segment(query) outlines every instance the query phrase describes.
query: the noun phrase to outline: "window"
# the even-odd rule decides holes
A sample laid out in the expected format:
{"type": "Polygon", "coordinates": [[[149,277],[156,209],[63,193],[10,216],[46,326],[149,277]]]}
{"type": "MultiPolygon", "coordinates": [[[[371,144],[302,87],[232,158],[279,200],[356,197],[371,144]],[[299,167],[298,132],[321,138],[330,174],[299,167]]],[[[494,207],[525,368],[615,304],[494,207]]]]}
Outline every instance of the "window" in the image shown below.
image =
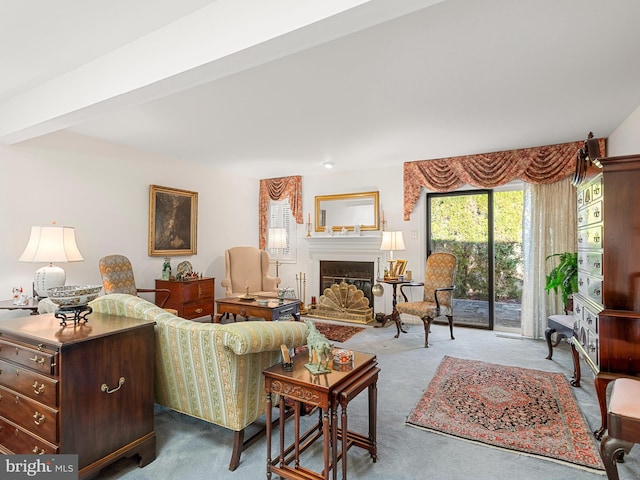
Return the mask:
{"type": "Polygon", "coordinates": [[[296,263],[296,247],[297,243],[296,222],[292,215],[288,199],[280,201],[270,201],[269,207],[268,228],[285,228],[287,233],[286,242],[287,246],[283,249],[267,249],[271,258],[275,262],[276,257],[282,263],[296,263]]]}

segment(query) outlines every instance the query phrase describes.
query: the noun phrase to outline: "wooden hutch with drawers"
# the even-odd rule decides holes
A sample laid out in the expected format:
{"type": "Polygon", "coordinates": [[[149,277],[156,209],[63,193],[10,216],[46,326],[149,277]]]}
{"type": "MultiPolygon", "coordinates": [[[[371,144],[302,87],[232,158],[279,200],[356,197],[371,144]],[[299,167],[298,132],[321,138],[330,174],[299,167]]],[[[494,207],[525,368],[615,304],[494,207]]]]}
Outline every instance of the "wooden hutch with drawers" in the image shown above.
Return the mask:
{"type": "Polygon", "coordinates": [[[574,313],[575,319],[572,345],[593,371],[603,425],[594,433],[599,439],[607,428],[606,388],[609,382],[621,376],[640,376],[640,155],[603,158],[592,162],[589,158],[578,158],[574,183],[577,187],[578,229],[578,274],[579,292],[574,294],[574,313]]]}

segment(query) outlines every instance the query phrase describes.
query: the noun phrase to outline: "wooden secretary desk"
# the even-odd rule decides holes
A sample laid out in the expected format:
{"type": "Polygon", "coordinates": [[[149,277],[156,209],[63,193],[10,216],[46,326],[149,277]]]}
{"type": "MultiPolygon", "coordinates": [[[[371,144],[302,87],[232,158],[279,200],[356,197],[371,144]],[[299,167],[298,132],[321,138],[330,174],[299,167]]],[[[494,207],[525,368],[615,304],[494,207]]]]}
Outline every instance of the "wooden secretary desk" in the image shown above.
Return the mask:
{"type": "Polygon", "coordinates": [[[595,385],[601,413],[602,425],[594,434],[600,439],[607,426],[606,388],[611,381],[622,376],[640,376],[640,155],[603,158],[594,163],[587,159],[579,159],[573,183],[577,185],[578,231],[578,274],[579,292],[574,294],[574,313],[575,319],[572,345],[593,371],[595,375],[595,385]]]}

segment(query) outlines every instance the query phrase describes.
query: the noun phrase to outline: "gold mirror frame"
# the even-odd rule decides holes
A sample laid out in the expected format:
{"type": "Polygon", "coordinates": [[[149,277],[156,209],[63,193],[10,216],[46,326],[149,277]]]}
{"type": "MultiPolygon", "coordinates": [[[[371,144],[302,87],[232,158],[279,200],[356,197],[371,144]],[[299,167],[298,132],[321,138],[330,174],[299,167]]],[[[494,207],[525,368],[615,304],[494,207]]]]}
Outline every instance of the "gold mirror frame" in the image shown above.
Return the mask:
{"type": "Polygon", "coordinates": [[[356,226],[359,225],[361,231],[370,231],[379,230],[379,191],[317,196],[315,196],[315,232],[325,232],[325,226],[331,226],[333,231],[340,231],[344,228],[349,231],[354,231],[356,226]],[[331,217],[330,206],[332,202],[334,207],[339,210],[342,215],[337,217],[331,217]],[[364,211],[361,207],[366,207],[370,205],[372,211],[364,211]],[[346,212],[351,207],[353,206],[354,212],[346,212]],[[351,223],[354,221],[362,220],[363,223],[351,223]],[[359,211],[355,212],[356,207],[359,211]]]}

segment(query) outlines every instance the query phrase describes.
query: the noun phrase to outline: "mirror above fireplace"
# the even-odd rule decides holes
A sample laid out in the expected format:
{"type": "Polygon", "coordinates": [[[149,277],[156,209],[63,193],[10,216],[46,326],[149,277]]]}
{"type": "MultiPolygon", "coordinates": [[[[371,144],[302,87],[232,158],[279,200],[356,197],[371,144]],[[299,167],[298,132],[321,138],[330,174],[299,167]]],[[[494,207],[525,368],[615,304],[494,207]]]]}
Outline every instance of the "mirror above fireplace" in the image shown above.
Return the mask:
{"type": "Polygon", "coordinates": [[[355,230],[356,226],[365,231],[379,230],[379,191],[318,196],[315,197],[315,232],[324,232],[326,227],[330,227],[334,231],[340,231],[344,228],[351,231],[355,230]]]}

